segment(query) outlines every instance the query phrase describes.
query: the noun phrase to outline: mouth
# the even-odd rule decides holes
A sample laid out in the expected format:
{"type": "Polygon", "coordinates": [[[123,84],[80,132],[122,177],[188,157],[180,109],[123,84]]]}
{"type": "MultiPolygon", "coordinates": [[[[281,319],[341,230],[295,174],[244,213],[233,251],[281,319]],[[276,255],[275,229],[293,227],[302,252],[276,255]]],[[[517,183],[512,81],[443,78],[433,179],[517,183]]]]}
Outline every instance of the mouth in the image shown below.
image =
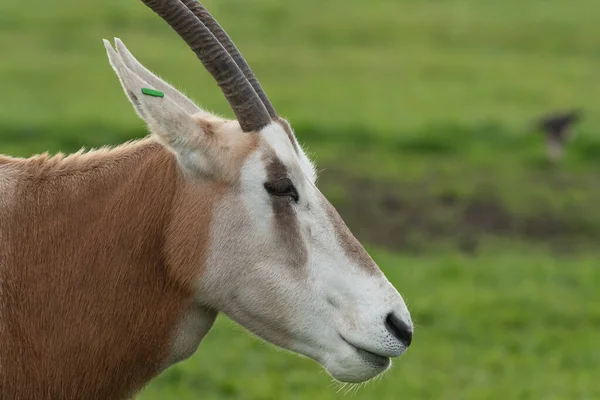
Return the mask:
{"type": "Polygon", "coordinates": [[[391,362],[389,357],[372,352],[365,349],[357,346],[353,344],[340,335],[341,339],[355,350],[358,355],[362,358],[369,363],[381,368],[387,368],[391,362]]]}

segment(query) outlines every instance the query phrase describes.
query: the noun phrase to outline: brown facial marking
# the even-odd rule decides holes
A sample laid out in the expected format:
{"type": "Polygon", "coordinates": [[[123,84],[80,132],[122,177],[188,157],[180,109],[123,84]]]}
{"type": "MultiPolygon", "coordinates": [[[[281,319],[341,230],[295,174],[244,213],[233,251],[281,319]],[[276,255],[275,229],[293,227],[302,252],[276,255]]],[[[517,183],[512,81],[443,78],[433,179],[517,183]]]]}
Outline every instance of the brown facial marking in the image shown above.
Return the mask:
{"type": "Polygon", "coordinates": [[[296,154],[300,154],[300,150],[289,123],[284,119],[280,117],[279,117],[277,121],[282,127],[286,133],[289,139],[293,146],[294,150],[296,154]]]}
{"type": "MultiPolygon", "coordinates": [[[[301,238],[300,228],[295,211],[293,207],[293,200],[288,197],[271,196],[271,200],[272,204],[277,238],[285,249],[286,259],[294,266],[300,267],[306,264],[308,257],[307,250],[301,238]]],[[[273,152],[265,157],[266,170],[267,174],[267,182],[278,182],[288,177],[288,172],[285,166],[273,152]]]]}
{"type": "Polygon", "coordinates": [[[333,205],[321,194],[320,195],[322,204],[334,228],[339,242],[349,258],[353,261],[360,267],[364,268],[368,272],[373,275],[381,273],[380,269],[360,243],[351,232],[333,205]]]}

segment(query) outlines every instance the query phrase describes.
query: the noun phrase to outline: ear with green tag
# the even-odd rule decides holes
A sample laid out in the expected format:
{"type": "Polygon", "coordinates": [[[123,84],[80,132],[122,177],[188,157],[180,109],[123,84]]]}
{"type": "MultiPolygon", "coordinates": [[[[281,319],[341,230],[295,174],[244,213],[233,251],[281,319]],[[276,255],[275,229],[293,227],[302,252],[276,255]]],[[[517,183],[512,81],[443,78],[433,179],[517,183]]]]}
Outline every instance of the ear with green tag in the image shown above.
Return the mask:
{"type": "Polygon", "coordinates": [[[189,114],[208,114],[178,89],[177,89],[149,70],[137,60],[131,52],[119,38],[115,38],[115,49],[126,67],[143,80],[148,83],[148,87],[162,92],[167,97],[177,104],[189,114]]]}
{"type": "Polygon", "coordinates": [[[108,41],[104,41],[110,63],[117,75],[128,97],[138,114],[147,124],[151,132],[157,136],[160,140],[177,153],[185,153],[197,147],[203,135],[201,127],[192,116],[162,92],[153,88],[146,82],[130,70],[112,47],[108,41]]]}

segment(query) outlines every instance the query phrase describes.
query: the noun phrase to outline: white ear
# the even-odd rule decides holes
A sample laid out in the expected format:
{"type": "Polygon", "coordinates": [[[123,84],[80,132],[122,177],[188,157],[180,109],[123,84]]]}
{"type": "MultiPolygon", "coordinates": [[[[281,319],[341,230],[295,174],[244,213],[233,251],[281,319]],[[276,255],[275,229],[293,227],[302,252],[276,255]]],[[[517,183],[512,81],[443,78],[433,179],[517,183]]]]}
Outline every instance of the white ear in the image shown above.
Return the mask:
{"type": "Polygon", "coordinates": [[[139,115],[147,124],[151,132],[159,137],[161,141],[175,152],[184,166],[205,167],[203,161],[197,158],[201,155],[202,143],[205,133],[196,119],[192,117],[189,113],[169,98],[168,92],[163,97],[159,97],[143,93],[141,89],[157,89],[141,78],[128,68],[107,40],[103,40],[110,63],[119,78],[125,92],[139,115]]]}
{"type": "Polygon", "coordinates": [[[116,49],[119,56],[127,67],[135,74],[157,89],[165,93],[166,95],[183,109],[190,114],[201,113],[205,113],[205,111],[203,110],[182,93],[177,90],[143,66],[133,55],[119,38],[115,38],[116,49]]]}

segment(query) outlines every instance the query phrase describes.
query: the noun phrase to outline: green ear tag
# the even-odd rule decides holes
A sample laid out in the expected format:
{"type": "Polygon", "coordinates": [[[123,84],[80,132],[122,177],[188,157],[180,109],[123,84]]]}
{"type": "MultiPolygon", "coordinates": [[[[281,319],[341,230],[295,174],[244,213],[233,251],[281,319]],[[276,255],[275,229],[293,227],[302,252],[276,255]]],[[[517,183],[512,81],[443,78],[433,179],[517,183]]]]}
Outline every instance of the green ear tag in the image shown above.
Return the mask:
{"type": "Polygon", "coordinates": [[[147,88],[142,88],[141,90],[143,94],[144,94],[155,97],[164,97],[164,93],[161,92],[153,89],[147,88]]]}

